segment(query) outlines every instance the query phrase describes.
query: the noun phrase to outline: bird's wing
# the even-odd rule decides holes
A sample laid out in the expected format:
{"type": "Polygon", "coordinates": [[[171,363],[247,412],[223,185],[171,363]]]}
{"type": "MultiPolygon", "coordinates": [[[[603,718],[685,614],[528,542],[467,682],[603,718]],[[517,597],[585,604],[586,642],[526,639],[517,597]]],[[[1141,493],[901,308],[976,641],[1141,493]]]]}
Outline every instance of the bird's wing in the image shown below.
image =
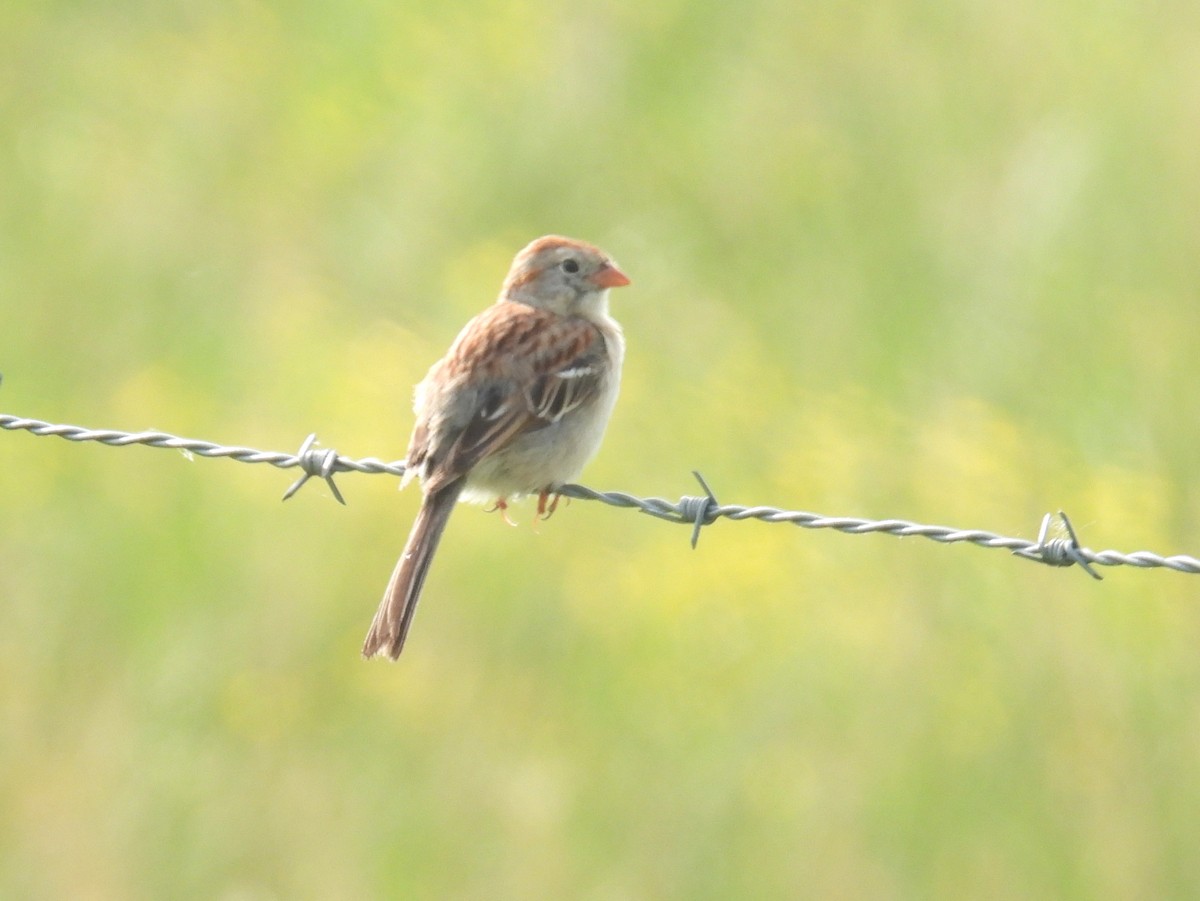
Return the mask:
{"type": "Polygon", "coordinates": [[[520,435],[549,426],[596,397],[608,373],[608,351],[600,330],[586,319],[563,316],[519,303],[498,303],[468,323],[444,359],[430,373],[426,395],[409,451],[409,465],[424,468],[427,492],[469,473],[480,461],[511,444],[520,435]]]}

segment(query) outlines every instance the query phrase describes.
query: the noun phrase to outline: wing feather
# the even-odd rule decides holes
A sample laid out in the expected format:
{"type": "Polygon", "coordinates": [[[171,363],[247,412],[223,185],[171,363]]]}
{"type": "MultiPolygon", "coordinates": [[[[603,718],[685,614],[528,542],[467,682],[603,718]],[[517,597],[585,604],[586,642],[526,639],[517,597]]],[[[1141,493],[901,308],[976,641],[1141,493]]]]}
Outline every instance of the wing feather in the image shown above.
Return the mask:
{"type": "Polygon", "coordinates": [[[426,492],[464,476],[483,459],[499,451],[525,433],[550,426],[597,397],[608,370],[606,341],[597,327],[584,318],[563,316],[517,303],[501,301],[468,323],[444,359],[432,369],[421,392],[439,394],[439,403],[423,403],[408,454],[408,466],[424,473],[426,492]],[[430,420],[430,410],[452,410],[455,414],[430,420]]]}

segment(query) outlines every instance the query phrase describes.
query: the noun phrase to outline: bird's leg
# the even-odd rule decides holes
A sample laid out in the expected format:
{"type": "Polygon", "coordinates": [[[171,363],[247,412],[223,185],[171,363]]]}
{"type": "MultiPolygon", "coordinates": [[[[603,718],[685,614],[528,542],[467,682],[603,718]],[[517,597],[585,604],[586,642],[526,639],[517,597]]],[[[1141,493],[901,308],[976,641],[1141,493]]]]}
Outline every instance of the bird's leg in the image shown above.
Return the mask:
{"type": "Polygon", "coordinates": [[[515,527],[517,525],[509,516],[507,512],[508,504],[505,498],[501,497],[496,499],[495,503],[484,511],[488,513],[495,512],[499,512],[503,520],[507,525],[515,527]]]}
{"type": "Polygon", "coordinates": [[[561,495],[548,488],[542,490],[539,494],[537,513],[537,518],[544,521],[549,519],[552,514],[556,511],[561,495]],[[548,498],[550,503],[547,505],[548,498]]]}

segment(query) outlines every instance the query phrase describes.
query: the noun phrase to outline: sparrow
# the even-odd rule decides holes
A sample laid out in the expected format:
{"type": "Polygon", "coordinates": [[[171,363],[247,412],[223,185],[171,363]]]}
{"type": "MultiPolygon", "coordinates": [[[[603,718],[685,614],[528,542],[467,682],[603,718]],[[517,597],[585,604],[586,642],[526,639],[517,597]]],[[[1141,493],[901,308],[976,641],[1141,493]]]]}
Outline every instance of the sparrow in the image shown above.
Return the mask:
{"type": "Polygon", "coordinates": [[[362,648],[364,658],[380,655],[396,660],[402,651],[432,558],[457,501],[489,502],[503,514],[510,499],[538,493],[538,516],[549,516],[557,501],[556,488],[576,478],[598,449],[617,398],[624,352],[622,328],[608,313],[609,289],[630,284],[630,280],[603,250],[582,241],[551,235],[535,239],[516,255],[496,303],[469,321],[441,360],[434,364],[414,392],[415,424],[407,452],[402,487],[415,475],[421,481],[422,501],[403,552],[395,568],[362,648]]]}

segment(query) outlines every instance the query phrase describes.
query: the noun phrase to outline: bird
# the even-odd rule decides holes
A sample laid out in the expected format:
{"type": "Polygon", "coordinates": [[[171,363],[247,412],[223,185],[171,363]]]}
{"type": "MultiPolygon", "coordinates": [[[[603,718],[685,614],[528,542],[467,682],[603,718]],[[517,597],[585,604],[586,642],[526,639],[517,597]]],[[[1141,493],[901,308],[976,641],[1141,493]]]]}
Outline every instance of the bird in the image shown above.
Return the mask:
{"type": "Polygon", "coordinates": [[[422,500],[403,551],[395,567],[362,648],[364,658],[383,656],[395,661],[402,652],[432,559],[455,504],[461,500],[493,505],[504,517],[509,500],[537,493],[539,518],[552,514],[558,501],[557,488],[576,479],[598,450],[618,396],[625,347],[621,326],[609,315],[609,289],[630,285],[630,280],[607,253],[586,242],[555,234],[535,239],[516,254],[496,302],[467,322],[443,358],[434,364],[414,391],[415,422],[406,456],[402,488],[415,476],[421,482],[422,500]]]}

